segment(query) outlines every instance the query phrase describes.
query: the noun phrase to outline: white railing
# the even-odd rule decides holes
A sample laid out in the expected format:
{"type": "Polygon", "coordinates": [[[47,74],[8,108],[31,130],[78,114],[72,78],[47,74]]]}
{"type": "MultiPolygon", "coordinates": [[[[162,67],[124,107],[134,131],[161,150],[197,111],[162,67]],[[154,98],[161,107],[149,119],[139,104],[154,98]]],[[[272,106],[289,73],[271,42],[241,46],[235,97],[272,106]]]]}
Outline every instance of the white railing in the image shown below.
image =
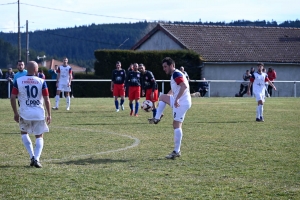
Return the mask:
{"type": "MultiPolygon", "coordinates": [[[[191,83],[208,82],[209,87],[208,88],[208,97],[211,97],[211,83],[237,83],[246,82],[243,80],[204,80],[206,81],[200,80],[190,80],[190,84],[191,83]]],[[[111,82],[111,79],[73,79],[72,82],[111,82]]],[[[297,97],[297,92],[296,87],[297,83],[300,83],[300,81],[274,81],[275,85],[277,83],[293,83],[293,97],[297,97]]],[[[164,93],[165,93],[164,88],[165,88],[164,84],[170,82],[170,80],[157,80],[157,82],[161,82],[162,84],[161,92],[164,93]]],[[[8,93],[7,97],[10,98],[10,89],[12,86],[9,81],[7,87],[9,88],[7,89],[8,93]]],[[[5,79],[0,79],[0,83],[2,82],[6,83],[8,81],[5,79]]],[[[47,83],[48,81],[50,82],[55,81],[57,80],[50,79],[46,79],[47,83]]],[[[3,98],[2,96],[1,98],[3,98]]]]}

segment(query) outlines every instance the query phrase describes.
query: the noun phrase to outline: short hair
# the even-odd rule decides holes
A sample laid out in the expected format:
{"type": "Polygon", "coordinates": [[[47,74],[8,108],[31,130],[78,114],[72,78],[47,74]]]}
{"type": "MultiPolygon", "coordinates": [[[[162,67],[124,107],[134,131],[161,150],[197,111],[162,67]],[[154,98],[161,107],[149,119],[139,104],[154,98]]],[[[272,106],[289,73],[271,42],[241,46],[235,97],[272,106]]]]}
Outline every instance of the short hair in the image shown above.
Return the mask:
{"type": "Polygon", "coordinates": [[[38,68],[38,72],[42,72],[42,69],[40,68],[38,68]]]}
{"type": "Polygon", "coordinates": [[[258,65],[256,66],[260,66],[260,65],[264,66],[264,63],[260,62],[256,64],[258,65]]]}
{"type": "Polygon", "coordinates": [[[174,64],[175,66],[175,64],[174,60],[169,57],[167,57],[163,59],[162,62],[163,63],[165,63],[166,61],[167,65],[171,66],[169,65],[174,64]]]}
{"type": "Polygon", "coordinates": [[[20,62],[25,62],[21,60],[18,60],[16,64],[18,64],[20,62]]]}
{"type": "Polygon", "coordinates": [[[116,64],[120,64],[121,66],[121,62],[119,61],[117,61],[116,64]]]}

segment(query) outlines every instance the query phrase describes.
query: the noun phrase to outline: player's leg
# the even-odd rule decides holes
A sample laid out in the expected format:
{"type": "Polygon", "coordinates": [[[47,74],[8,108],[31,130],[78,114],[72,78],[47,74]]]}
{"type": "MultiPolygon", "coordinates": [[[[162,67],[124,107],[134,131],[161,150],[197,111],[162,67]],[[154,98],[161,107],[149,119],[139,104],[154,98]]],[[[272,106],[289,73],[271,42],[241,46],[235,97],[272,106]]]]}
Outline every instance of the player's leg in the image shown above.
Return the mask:
{"type": "Polygon", "coordinates": [[[119,89],[117,86],[117,84],[114,84],[113,89],[114,102],[115,104],[116,112],[119,112],[119,105],[118,101],[119,93],[118,89],[119,89]]]}
{"type": "Polygon", "coordinates": [[[28,130],[30,126],[29,122],[20,117],[19,126],[19,127],[21,131],[21,136],[22,142],[26,149],[29,155],[31,160],[30,165],[31,166],[33,166],[34,158],[34,152],[32,142],[27,131],[28,130]]]}
{"type": "Polygon", "coordinates": [[[120,91],[119,96],[121,96],[120,105],[122,110],[124,110],[125,95],[125,90],[124,85],[123,83],[120,87],[120,91]]]}
{"type": "Polygon", "coordinates": [[[34,152],[35,157],[34,162],[34,166],[38,168],[41,168],[42,166],[40,163],[40,156],[41,156],[44,145],[44,140],[43,136],[45,132],[49,132],[49,129],[47,124],[45,120],[39,120],[41,121],[36,121],[32,122],[32,130],[35,135],[36,140],[34,152]]]}
{"type": "Polygon", "coordinates": [[[135,116],[138,116],[138,112],[140,104],[139,105],[139,101],[141,93],[139,92],[141,92],[141,88],[139,87],[135,87],[135,116]]]}
{"type": "Polygon", "coordinates": [[[59,107],[60,97],[61,91],[62,89],[60,85],[58,85],[55,98],[55,107],[51,108],[54,110],[57,110],[59,107]]]}
{"type": "Polygon", "coordinates": [[[129,102],[130,112],[130,116],[134,115],[133,114],[133,103],[132,103],[134,99],[133,87],[129,87],[128,96],[129,102]]]}
{"type": "Polygon", "coordinates": [[[264,121],[263,114],[263,104],[265,100],[265,91],[263,91],[259,93],[255,93],[256,101],[257,99],[258,105],[256,111],[256,121],[261,122],[259,121],[264,121]]]}
{"type": "Polygon", "coordinates": [[[65,85],[64,88],[65,95],[66,101],[66,109],[69,110],[70,109],[71,99],[70,94],[71,90],[71,86],[69,86],[65,85]]]}
{"type": "Polygon", "coordinates": [[[149,123],[152,124],[157,124],[160,120],[163,112],[166,106],[166,104],[171,105],[171,102],[173,98],[173,96],[166,94],[162,94],[161,96],[160,94],[157,110],[156,108],[156,113],[155,117],[151,118],[153,119],[148,119],[149,123]]]}

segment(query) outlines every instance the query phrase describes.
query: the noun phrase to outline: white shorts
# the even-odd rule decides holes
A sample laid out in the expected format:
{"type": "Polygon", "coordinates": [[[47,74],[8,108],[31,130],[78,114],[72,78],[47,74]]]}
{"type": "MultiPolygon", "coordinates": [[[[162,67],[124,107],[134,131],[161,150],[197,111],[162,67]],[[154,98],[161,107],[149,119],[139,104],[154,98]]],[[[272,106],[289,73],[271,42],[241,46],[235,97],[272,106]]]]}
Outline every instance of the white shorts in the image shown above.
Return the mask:
{"type": "Polygon", "coordinates": [[[24,120],[24,119],[20,117],[19,125],[20,129],[22,132],[26,132],[30,134],[39,135],[40,135],[46,132],[49,132],[49,129],[45,121],[45,120],[34,121],[30,120],[24,120]]]}
{"type": "Polygon", "coordinates": [[[192,105],[180,105],[179,107],[175,108],[174,105],[174,97],[172,96],[170,96],[170,105],[172,109],[173,117],[174,121],[177,121],[182,123],[183,122],[187,111],[191,106],[192,105]]]}
{"type": "Polygon", "coordinates": [[[71,92],[71,87],[69,86],[66,85],[68,84],[58,84],[58,86],[57,90],[67,92],[71,92]]]}
{"type": "Polygon", "coordinates": [[[254,92],[254,96],[255,96],[257,102],[261,100],[263,101],[261,102],[265,102],[265,91],[257,93],[254,92]]]}

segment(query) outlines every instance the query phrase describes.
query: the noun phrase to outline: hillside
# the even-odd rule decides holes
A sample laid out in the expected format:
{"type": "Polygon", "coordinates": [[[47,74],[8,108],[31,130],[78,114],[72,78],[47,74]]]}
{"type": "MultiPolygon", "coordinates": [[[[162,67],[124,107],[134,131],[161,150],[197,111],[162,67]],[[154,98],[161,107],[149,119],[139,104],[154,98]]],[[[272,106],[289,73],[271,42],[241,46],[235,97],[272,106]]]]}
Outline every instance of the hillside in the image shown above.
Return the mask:
{"type": "MultiPolygon", "coordinates": [[[[45,55],[49,58],[53,58],[61,60],[64,55],[68,57],[70,62],[88,68],[93,68],[94,59],[94,51],[98,49],[129,49],[140,39],[154,27],[157,23],[150,23],[145,21],[146,22],[113,24],[94,24],[86,26],[80,26],[72,28],[61,28],[50,30],[40,30],[32,32],[29,32],[29,40],[30,54],[30,59],[35,59],[37,55],[45,55]]],[[[0,32],[0,67],[6,66],[10,63],[14,63],[17,59],[16,46],[18,42],[18,33],[6,33],[0,32]],[[8,49],[3,47],[8,45],[7,42],[11,45],[8,49]]],[[[275,21],[268,22],[264,20],[260,21],[253,21],[240,20],[228,23],[222,22],[161,22],[164,23],[206,25],[239,26],[256,26],[279,27],[296,27],[300,28],[300,20],[290,21],[286,21],[280,24],[275,21]]],[[[21,38],[22,48],[25,49],[26,37],[25,33],[21,33],[21,38]]],[[[25,51],[23,54],[25,58],[25,51]]]]}

